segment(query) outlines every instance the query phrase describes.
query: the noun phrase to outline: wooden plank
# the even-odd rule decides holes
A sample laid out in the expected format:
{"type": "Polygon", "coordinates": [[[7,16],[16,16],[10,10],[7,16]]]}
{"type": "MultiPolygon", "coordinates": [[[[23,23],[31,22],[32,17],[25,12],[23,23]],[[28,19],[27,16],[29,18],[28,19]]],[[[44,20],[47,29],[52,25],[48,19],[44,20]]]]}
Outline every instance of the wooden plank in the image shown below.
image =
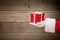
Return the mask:
{"type": "Polygon", "coordinates": [[[29,0],[31,1],[25,0],[4,0],[0,1],[0,11],[4,11],[2,10],[7,11],[9,10],[10,11],[16,10],[14,11],[27,10],[37,10],[42,11],[40,10],[45,11],[57,11],[59,7],[58,6],[60,5],[57,5],[55,0],[52,1],[46,0],[46,3],[42,3],[42,0],[29,0]],[[30,7],[30,8],[29,9],[29,7],[30,7]],[[57,7],[58,7],[58,8],[57,9],[57,7]]]}

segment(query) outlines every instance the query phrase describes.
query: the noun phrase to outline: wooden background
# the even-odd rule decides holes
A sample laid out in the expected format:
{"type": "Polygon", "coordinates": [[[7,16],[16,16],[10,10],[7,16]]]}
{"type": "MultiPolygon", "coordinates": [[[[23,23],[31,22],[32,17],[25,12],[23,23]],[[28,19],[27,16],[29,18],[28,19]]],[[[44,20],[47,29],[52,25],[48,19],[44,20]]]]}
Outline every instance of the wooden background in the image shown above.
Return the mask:
{"type": "Polygon", "coordinates": [[[44,28],[40,28],[29,24],[29,15],[31,11],[39,11],[40,12],[41,11],[45,13],[45,18],[49,17],[52,18],[60,19],[60,3],[59,5],[60,1],[58,0],[0,0],[0,40],[60,40],[60,33],[46,33],[44,32],[44,28]]]}

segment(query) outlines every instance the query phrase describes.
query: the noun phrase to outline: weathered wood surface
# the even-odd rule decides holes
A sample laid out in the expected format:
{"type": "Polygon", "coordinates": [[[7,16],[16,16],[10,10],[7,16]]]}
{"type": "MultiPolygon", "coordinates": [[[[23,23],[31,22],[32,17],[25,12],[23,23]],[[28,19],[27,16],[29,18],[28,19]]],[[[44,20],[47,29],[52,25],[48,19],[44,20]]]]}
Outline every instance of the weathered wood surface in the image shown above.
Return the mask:
{"type": "Polygon", "coordinates": [[[59,3],[60,3],[60,2],[58,2],[54,0],[46,0],[46,1],[44,1],[44,3],[42,2],[42,0],[30,0],[30,4],[28,0],[0,0],[0,40],[60,40],[60,33],[55,33],[53,34],[53,33],[46,33],[44,32],[44,28],[38,28],[38,27],[29,24],[28,22],[29,22],[29,14],[31,11],[45,11],[46,14],[45,17],[57,18],[57,19],[60,19],[60,14],[59,13],[60,13],[60,9],[59,8],[60,8],[59,4],[60,5],[59,3]],[[30,8],[28,6],[30,6],[30,8]],[[58,3],[56,4],[56,3],[58,3]],[[57,5],[58,4],[58,5],[57,5]]]}
{"type": "Polygon", "coordinates": [[[60,6],[59,5],[59,1],[57,0],[30,0],[31,1],[27,0],[0,0],[0,11],[16,11],[27,10],[31,10],[35,11],[33,10],[46,11],[55,11],[60,10],[59,8],[60,6]],[[42,1],[43,1],[45,2],[43,3],[42,1]]]}
{"type": "Polygon", "coordinates": [[[23,22],[19,23],[10,22],[12,23],[7,22],[3,23],[5,22],[0,22],[0,40],[60,40],[60,33],[46,33],[44,32],[44,28],[40,28],[29,24],[28,22],[24,23],[23,22]]]}
{"type": "MultiPolygon", "coordinates": [[[[30,12],[32,11],[0,11],[0,22],[26,22],[30,21],[30,12]]],[[[60,19],[60,11],[43,11],[45,14],[45,18],[53,18],[60,19]]]]}

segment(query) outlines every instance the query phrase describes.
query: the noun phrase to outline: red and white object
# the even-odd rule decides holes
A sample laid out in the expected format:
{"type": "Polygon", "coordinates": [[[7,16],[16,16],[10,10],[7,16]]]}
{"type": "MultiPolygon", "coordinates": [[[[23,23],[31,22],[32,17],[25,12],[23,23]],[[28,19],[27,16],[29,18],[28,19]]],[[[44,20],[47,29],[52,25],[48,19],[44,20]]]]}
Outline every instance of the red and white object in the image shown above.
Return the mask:
{"type": "Polygon", "coordinates": [[[30,24],[35,25],[36,27],[37,23],[44,21],[44,13],[42,12],[31,12],[30,15],[30,24]]]}
{"type": "Polygon", "coordinates": [[[45,21],[45,32],[55,33],[56,32],[60,32],[60,20],[58,20],[51,18],[47,18],[45,21]]]}

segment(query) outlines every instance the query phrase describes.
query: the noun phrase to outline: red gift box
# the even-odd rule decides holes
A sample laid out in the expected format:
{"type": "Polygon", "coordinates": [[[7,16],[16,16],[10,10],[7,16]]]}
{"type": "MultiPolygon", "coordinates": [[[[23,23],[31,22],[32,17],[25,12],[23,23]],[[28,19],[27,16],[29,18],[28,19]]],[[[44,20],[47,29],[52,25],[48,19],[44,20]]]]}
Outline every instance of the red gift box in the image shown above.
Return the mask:
{"type": "Polygon", "coordinates": [[[30,24],[36,24],[40,22],[44,21],[44,13],[42,12],[31,12],[30,15],[30,24]]]}

